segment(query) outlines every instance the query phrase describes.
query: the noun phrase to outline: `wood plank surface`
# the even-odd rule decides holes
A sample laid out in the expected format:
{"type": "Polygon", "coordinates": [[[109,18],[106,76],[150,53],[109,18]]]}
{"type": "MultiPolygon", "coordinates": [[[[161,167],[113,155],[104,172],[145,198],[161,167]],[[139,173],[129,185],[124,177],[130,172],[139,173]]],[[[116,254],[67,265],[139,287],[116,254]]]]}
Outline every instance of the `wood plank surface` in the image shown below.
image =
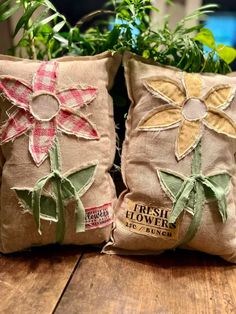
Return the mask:
{"type": "Polygon", "coordinates": [[[92,252],[85,253],[56,310],[56,314],[72,313],[125,314],[189,314],[221,314],[236,313],[236,266],[228,263],[217,257],[204,255],[196,252],[176,251],[153,257],[126,257],[102,255],[92,252]]]}
{"type": "Polygon", "coordinates": [[[49,246],[51,247],[38,248],[34,250],[17,254],[13,254],[9,256],[0,256],[0,313],[13,314],[47,314],[52,313],[78,262],[81,255],[81,249],[73,247],[67,247],[49,246]]]}

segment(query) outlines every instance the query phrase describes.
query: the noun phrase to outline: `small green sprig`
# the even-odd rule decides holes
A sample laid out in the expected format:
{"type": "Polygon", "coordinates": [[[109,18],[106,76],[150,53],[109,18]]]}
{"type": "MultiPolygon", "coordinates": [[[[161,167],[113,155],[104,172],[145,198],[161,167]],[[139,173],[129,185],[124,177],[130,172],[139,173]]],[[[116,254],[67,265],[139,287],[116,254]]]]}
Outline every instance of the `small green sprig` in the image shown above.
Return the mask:
{"type": "Polygon", "coordinates": [[[164,65],[169,65],[177,67],[188,72],[200,72],[227,73],[231,71],[229,64],[236,58],[236,52],[234,48],[222,45],[216,45],[214,37],[210,30],[206,29],[203,24],[188,27],[188,21],[196,21],[213,12],[218,5],[210,4],[201,7],[178,22],[174,30],[169,27],[168,17],[161,28],[151,28],[150,14],[153,10],[158,14],[158,9],[151,5],[151,0],[113,0],[107,1],[107,8],[93,12],[85,16],[74,25],[70,25],[65,16],[59,13],[53,4],[48,0],[3,0],[0,5],[0,21],[4,21],[21,9],[23,13],[16,26],[12,36],[16,36],[21,31],[20,40],[11,51],[14,55],[18,49],[24,48],[31,59],[50,59],[66,55],[93,55],[108,50],[121,52],[128,50],[144,57],[152,59],[164,65]],[[100,20],[97,25],[86,29],[87,23],[95,17],[100,20]],[[210,47],[210,53],[205,53],[204,46],[210,47]]]}

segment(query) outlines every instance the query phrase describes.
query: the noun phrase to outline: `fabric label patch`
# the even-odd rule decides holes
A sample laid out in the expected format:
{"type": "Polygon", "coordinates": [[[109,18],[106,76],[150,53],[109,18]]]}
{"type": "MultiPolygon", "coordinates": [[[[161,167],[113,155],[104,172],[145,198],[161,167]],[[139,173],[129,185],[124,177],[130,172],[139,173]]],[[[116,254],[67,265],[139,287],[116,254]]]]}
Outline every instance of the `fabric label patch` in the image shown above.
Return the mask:
{"type": "Polygon", "coordinates": [[[86,230],[88,230],[105,227],[113,222],[112,215],[112,203],[107,203],[101,206],[89,208],[86,208],[86,217],[85,215],[86,230]]]}
{"type": "Polygon", "coordinates": [[[171,208],[164,208],[151,205],[144,204],[143,202],[138,202],[128,201],[128,208],[126,212],[126,227],[131,231],[137,233],[146,235],[165,239],[169,239],[178,240],[179,226],[178,222],[170,225],[168,222],[168,218],[171,211],[171,208]]]}

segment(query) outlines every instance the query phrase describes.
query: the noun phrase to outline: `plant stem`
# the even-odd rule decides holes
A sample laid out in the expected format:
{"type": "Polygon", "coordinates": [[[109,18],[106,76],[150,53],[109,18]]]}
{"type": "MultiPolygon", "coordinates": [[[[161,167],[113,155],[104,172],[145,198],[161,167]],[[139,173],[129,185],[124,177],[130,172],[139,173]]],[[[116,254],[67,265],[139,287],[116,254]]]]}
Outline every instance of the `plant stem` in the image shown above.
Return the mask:
{"type": "MultiPolygon", "coordinates": [[[[37,55],[35,47],[35,44],[34,35],[32,31],[28,34],[29,45],[30,43],[29,50],[29,57],[34,60],[36,60],[37,59],[37,55]]],[[[24,33],[25,33],[29,30],[32,25],[32,21],[30,18],[28,22],[26,28],[24,28],[24,33]]],[[[25,13],[29,5],[28,1],[23,1],[23,6],[25,13]]]]}
{"type": "Polygon", "coordinates": [[[89,21],[97,16],[105,14],[110,14],[115,15],[116,13],[116,12],[109,10],[98,10],[93,12],[92,12],[86,15],[79,20],[76,24],[77,27],[79,27],[84,24],[84,23],[89,21]]]}

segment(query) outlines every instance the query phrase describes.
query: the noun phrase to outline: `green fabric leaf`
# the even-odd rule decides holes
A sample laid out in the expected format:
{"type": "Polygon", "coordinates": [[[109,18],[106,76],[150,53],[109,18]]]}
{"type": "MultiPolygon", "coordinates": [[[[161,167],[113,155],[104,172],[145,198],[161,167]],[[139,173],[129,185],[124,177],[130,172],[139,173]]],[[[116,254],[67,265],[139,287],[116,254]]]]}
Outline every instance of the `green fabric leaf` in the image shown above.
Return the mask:
{"type": "MultiPolygon", "coordinates": [[[[53,198],[45,195],[41,196],[40,204],[41,208],[40,213],[40,218],[46,220],[57,222],[56,202],[53,198]]],[[[33,214],[32,207],[32,190],[28,189],[14,189],[20,201],[25,209],[30,211],[31,214],[33,214]]]]}
{"type": "Polygon", "coordinates": [[[40,216],[43,220],[44,219],[56,222],[58,221],[58,217],[56,208],[56,204],[55,200],[51,197],[50,197],[43,195],[41,197],[40,203],[41,209],[40,216]]]}
{"type": "Polygon", "coordinates": [[[97,164],[94,164],[87,167],[76,171],[68,175],[67,178],[72,184],[75,188],[75,189],[79,196],[82,196],[91,185],[93,183],[96,169],[97,168],[97,164]]]}
{"type": "Polygon", "coordinates": [[[163,184],[164,189],[168,191],[171,196],[175,199],[184,181],[184,180],[182,177],[178,176],[177,175],[166,171],[160,170],[158,173],[162,186],[163,184]]]}
{"type": "Polygon", "coordinates": [[[59,176],[54,172],[50,173],[50,174],[39,179],[33,189],[32,194],[32,211],[38,231],[41,235],[40,222],[41,202],[42,193],[44,188],[49,181],[56,176],[59,176]]]}
{"type": "MultiPolygon", "coordinates": [[[[175,200],[181,188],[184,181],[184,179],[180,176],[177,175],[177,174],[162,170],[158,171],[158,173],[161,183],[162,186],[165,191],[168,194],[175,200]]],[[[192,191],[189,196],[189,199],[187,205],[186,205],[188,209],[192,212],[193,212],[194,208],[194,194],[192,191]]]]}
{"type": "Polygon", "coordinates": [[[19,189],[13,188],[13,189],[16,193],[22,204],[24,208],[28,210],[32,210],[32,190],[28,189],[19,189]]]}
{"type": "MultiPolygon", "coordinates": [[[[225,192],[227,194],[229,187],[229,183],[231,179],[231,176],[227,173],[220,173],[206,178],[215,186],[220,186],[225,192]]],[[[216,200],[215,195],[212,190],[212,189],[208,188],[210,187],[204,186],[205,194],[207,200],[216,200]]]]}

